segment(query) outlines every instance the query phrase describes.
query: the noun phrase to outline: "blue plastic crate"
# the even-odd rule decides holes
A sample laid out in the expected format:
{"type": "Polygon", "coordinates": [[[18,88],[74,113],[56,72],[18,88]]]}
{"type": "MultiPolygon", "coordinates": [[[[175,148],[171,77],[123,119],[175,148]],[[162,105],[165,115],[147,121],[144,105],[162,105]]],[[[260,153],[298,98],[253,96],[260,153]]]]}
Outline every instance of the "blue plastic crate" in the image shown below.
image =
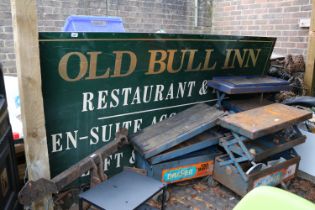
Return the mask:
{"type": "Polygon", "coordinates": [[[100,16],[69,16],[66,20],[66,22],[63,28],[64,33],[65,32],[125,32],[125,30],[123,25],[122,18],[118,17],[100,16]]]}

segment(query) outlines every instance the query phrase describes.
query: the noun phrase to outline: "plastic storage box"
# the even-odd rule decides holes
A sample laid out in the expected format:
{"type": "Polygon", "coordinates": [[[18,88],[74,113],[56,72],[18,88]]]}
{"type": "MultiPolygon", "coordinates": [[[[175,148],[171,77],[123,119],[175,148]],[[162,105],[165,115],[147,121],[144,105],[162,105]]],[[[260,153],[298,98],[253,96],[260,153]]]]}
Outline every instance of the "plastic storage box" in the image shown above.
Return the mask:
{"type": "Polygon", "coordinates": [[[63,28],[64,33],[65,32],[125,32],[125,30],[122,22],[122,18],[118,17],[100,16],[69,16],[66,20],[66,22],[63,28]]]}

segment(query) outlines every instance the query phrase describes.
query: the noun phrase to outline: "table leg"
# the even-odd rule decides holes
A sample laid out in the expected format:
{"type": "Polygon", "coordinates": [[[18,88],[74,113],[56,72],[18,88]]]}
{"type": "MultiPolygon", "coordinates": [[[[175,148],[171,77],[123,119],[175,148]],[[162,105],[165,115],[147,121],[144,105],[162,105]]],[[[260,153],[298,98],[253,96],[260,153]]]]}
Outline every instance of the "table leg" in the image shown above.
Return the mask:
{"type": "Polygon", "coordinates": [[[166,185],[163,189],[161,203],[162,201],[161,206],[161,210],[165,210],[165,206],[166,194],[167,187],[166,185]]]}
{"type": "Polygon", "coordinates": [[[83,201],[80,197],[79,200],[79,210],[83,210],[83,201]]]}

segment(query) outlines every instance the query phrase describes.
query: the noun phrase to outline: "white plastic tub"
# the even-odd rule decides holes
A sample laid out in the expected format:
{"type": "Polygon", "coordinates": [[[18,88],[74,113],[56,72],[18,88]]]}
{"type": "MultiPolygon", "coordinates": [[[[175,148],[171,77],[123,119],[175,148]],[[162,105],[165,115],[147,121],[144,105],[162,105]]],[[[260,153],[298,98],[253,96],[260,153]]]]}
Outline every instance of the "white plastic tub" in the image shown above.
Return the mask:
{"type": "Polygon", "coordinates": [[[315,134],[310,132],[306,131],[306,128],[302,123],[299,127],[302,133],[303,134],[307,137],[306,140],[306,142],[302,144],[295,147],[296,152],[301,156],[301,159],[299,167],[300,170],[312,176],[315,176],[315,134]]]}

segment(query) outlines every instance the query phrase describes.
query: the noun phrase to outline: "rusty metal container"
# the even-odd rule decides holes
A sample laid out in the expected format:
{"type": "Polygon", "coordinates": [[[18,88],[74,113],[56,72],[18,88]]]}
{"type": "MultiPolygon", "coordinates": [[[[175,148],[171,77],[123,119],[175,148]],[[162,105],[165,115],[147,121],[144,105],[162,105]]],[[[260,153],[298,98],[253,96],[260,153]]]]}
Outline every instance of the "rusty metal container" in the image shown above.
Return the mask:
{"type": "Polygon", "coordinates": [[[238,194],[243,196],[252,189],[261,185],[272,185],[285,184],[284,182],[294,177],[298,168],[300,158],[292,148],[305,142],[305,137],[299,130],[296,125],[301,122],[308,119],[313,115],[310,112],[281,104],[272,104],[229,115],[220,119],[219,124],[223,127],[230,130],[232,133],[231,137],[224,139],[220,139],[219,145],[224,148],[227,154],[216,157],[213,178],[238,194]]]}
{"type": "MultiPolygon", "coordinates": [[[[220,166],[220,162],[224,161],[228,159],[228,155],[223,155],[216,157],[215,162],[213,177],[214,179],[230,189],[239,195],[244,196],[248,192],[254,188],[263,185],[275,186],[280,184],[281,182],[285,182],[295,177],[299,164],[300,158],[295,151],[293,149],[283,152],[271,157],[262,162],[266,163],[270,160],[274,160],[282,157],[284,161],[261,170],[248,174],[247,175],[248,180],[246,182],[237,170],[233,165],[224,166],[220,166]]],[[[248,171],[251,165],[247,162],[241,164],[241,166],[244,171],[248,171]]]]}

